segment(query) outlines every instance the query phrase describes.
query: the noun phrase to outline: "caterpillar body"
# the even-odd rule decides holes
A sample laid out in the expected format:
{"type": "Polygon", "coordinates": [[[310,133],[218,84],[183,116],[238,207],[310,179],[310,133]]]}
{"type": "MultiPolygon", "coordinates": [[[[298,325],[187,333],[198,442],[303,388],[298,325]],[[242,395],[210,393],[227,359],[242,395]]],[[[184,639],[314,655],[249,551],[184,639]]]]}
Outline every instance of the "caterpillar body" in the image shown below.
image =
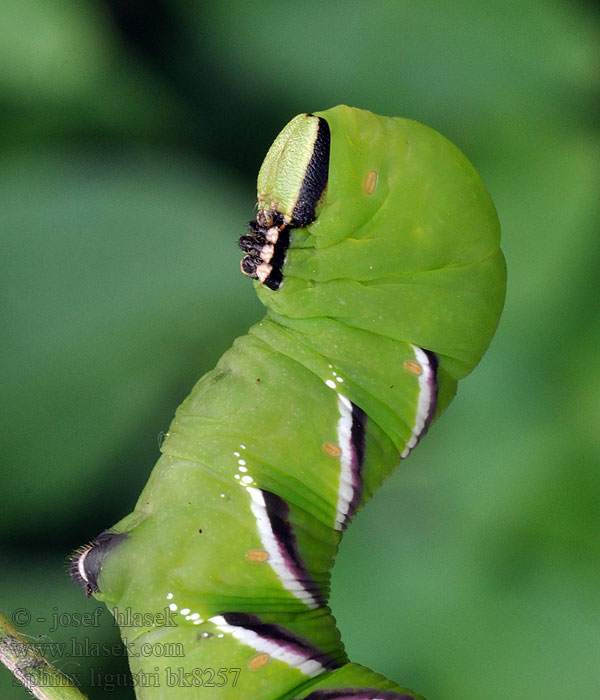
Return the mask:
{"type": "Polygon", "coordinates": [[[132,674],[153,674],[151,683],[135,685],[140,700],[227,700],[408,700],[421,697],[364,667],[349,662],[328,605],[330,572],[343,530],[389,474],[414,447],[453,398],[458,380],[476,366],[495,332],[504,301],[505,272],[495,208],[477,173],[460,151],[438,133],[418,123],[340,106],[325,111],[298,115],[279,134],[267,155],[258,176],[258,214],[241,240],[243,272],[251,277],[267,312],[264,319],[239,338],[178,409],[159,459],[133,512],[73,556],[72,578],[114,610],[129,650],[132,674]],[[181,659],[143,651],[169,648],[175,642],[183,652],[181,659]]]}

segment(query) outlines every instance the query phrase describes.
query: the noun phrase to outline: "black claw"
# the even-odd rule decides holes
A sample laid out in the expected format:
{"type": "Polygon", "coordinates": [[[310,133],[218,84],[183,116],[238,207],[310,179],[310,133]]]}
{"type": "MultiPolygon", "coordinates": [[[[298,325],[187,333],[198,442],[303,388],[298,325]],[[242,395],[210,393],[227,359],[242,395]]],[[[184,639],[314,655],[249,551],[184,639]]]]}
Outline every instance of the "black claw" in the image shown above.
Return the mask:
{"type": "Polygon", "coordinates": [[[258,265],[262,262],[260,258],[256,256],[250,255],[246,255],[242,260],[240,264],[242,272],[246,275],[255,279],[257,278],[256,269],[258,265]]]}
{"type": "Polygon", "coordinates": [[[240,248],[243,252],[248,253],[260,252],[261,248],[266,244],[266,240],[262,234],[253,236],[251,235],[244,235],[239,238],[238,244],[240,248]]]}

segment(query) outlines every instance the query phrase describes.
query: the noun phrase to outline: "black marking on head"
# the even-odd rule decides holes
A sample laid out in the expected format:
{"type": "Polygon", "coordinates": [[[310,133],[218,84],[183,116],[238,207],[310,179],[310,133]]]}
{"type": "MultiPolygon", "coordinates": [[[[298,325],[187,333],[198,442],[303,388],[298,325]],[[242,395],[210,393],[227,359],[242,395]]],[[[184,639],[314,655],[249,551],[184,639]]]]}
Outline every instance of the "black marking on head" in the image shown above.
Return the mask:
{"type": "Polygon", "coordinates": [[[316,216],[316,208],[327,185],[330,155],[330,143],[331,139],[329,126],[324,118],[318,117],[319,124],[311,158],[307,167],[298,198],[292,216],[292,226],[297,227],[305,227],[314,221],[316,216]]]}
{"type": "Polygon", "coordinates": [[[414,696],[405,693],[401,694],[391,691],[384,691],[373,688],[344,688],[342,689],[332,689],[316,690],[305,697],[305,700],[401,700],[415,700],[414,696]]]}
{"type": "Polygon", "coordinates": [[[119,533],[103,532],[89,544],[82,547],[72,555],[69,573],[71,577],[85,592],[88,597],[92,594],[98,592],[98,578],[106,555],[127,537],[127,533],[119,533]]]}
{"type": "Polygon", "coordinates": [[[263,639],[270,641],[281,647],[304,656],[308,659],[313,659],[327,669],[331,670],[341,667],[341,663],[319,649],[304,638],[296,635],[282,626],[263,622],[258,616],[245,613],[227,613],[222,616],[228,624],[245,629],[253,632],[263,639]]]}

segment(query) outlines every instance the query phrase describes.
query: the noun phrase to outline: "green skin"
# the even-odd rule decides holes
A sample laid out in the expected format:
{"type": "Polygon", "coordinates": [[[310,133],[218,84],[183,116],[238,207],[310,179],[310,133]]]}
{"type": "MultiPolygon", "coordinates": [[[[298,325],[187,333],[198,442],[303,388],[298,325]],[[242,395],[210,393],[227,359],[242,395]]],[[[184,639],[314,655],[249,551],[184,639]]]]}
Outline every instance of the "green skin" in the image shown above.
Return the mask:
{"type": "MultiPolygon", "coordinates": [[[[139,699],[152,700],[299,699],[325,688],[367,688],[405,693],[411,692],[363,667],[347,662],[334,619],[325,605],[313,607],[285,587],[271,562],[250,554],[265,551],[247,485],[275,493],[287,503],[299,554],[326,601],[331,570],[342,532],[334,527],[340,480],[340,456],[328,446],[339,444],[340,393],[366,413],[362,506],[396,466],[413,430],[420,388],[418,377],[406,370],[405,361],[415,361],[414,345],[433,351],[439,356],[437,418],[454,396],[457,380],[474,369],[496,330],[504,299],[506,270],[499,246],[499,225],[492,201],[473,167],[455,147],[438,133],[418,123],[341,106],[314,115],[326,119],[332,135],[328,185],[311,226],[293,230],[281,288],[275,291],[254,283],[268,314],[224,354],[216,368],[201,379],[178,410],[157,463],[133,513],[110,529],[129,536],[105,556],[97,596],[121,615],[147,614],[147,620],[120,620],[139,699]],[[249,613],[293,632],[330,657],[340,668],[311,675],[288,661],[237,638],[219,623],[219,616],[235,612],[249,613]],[[170,627],[161,624],[159,613],[175,605],[170,627]],[[365,184],[371,171],[378,173],[373,192],[365,184]],[[162,648],[156,644],[183,644],[183,657],[178,647],[162,648]]],[[[276,209],[289,218],[312,150],[315,119],[301,114],[286,127],[268,154],[259,177],[259,209],[276,209]]]]}

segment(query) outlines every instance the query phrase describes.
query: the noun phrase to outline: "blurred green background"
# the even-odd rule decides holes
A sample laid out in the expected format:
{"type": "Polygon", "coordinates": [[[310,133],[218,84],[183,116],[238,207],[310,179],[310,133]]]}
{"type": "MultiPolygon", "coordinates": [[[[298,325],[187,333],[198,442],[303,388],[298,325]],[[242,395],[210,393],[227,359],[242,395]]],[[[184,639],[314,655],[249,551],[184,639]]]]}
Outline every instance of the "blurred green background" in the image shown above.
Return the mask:
{"type": "MultiPolygon", "coordinates": [[[[66,673],[79,674],[89,698],[133,699],[132,688],[121,688],[127,661],[101,653],[77,655],[71,640],[114,641],[119,637],[104,610],[101,627],[72,627],[73,613],[97,609],[67,578],[67,554],[130,511],[158,455],[160,435],[194,382],[262,312],[249,281],[240,275],[236,239],[253,216],[256,172],[273,137],[294,114],[343,103],[420,120],[451,138],[475,164],[498,206],[509,273],[506,309],[497,335],[481,365],[459,388],[459,397],[429,436],[362,513],[345,538],[335,570],[332,603],[350,656],[435,700],[598,698],[600,654],[600,361],[599,129],[600,23],[591,3],[546,0],[325,2],[316,0],[187,2],[180,0],[6,0],[0,4],[0,212],[2,347],[1,609],[34,641],[67,644],[49,655],[66,673]]],[[[30,696],[0,670],[0,697],[19,700],[30,696]]]]}

